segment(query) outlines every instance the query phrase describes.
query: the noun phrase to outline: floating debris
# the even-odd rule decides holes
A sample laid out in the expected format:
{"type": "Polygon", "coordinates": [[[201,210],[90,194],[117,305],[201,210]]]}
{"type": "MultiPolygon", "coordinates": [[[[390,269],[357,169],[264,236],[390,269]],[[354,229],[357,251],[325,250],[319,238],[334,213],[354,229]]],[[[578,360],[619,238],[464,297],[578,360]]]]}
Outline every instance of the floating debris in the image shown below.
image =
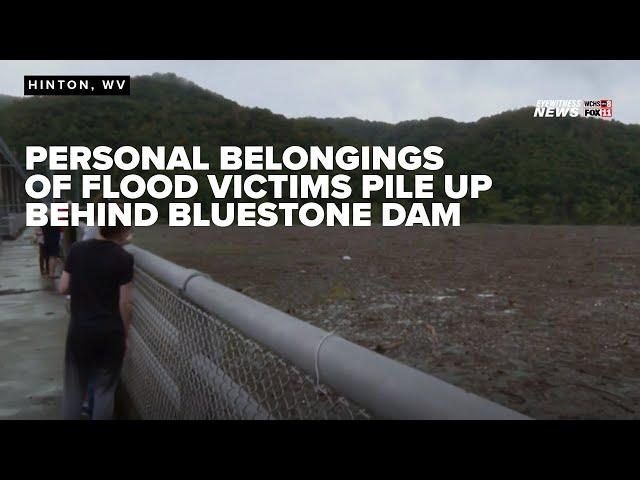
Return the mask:
{"type": "Polygon", "coordinates": [[[435,296],[431,296],[430,298],[436,301],[440,301],[451,298],[455,298],[454,296],[448,295],[433,295],[435,296]]]}
{"type": "Polygon", "coordinates": [[[398,341],[397,341],[385,344],[378,344],[374,347],[374,351],[378,353],[384,353],[390,350],[392,350],[400,346],[404,343],[404,340],[400,340],[398,341]]]}

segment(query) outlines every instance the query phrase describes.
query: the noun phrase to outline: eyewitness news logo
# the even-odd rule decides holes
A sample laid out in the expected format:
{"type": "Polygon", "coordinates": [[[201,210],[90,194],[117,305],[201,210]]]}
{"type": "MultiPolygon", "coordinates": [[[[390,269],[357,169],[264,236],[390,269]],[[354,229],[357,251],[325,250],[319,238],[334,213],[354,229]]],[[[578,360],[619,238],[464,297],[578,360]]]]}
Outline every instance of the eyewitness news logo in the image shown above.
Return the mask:
{"type": "Polygon", "coordinates": [[[534,117],[558,118],[559,117],[594,117],[606,119],[612,119],[613,111],[612,100],[608,99],[588,100],[577,100],[538,100],[534,112],[534,117]]]}

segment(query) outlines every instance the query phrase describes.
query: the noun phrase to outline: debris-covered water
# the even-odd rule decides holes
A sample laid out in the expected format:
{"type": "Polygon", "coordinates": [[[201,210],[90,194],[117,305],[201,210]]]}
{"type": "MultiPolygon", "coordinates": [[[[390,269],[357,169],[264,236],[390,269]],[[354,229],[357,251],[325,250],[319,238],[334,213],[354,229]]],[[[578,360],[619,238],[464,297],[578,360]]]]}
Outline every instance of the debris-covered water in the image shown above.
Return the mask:
{"type": "Polygon", "coordinates": [[[536,418],[640,418],[640,227],[466,225],[459,228],[283,228],[171,229],[161,226],[136,231],[138,244],[183,265],[205,271],[220,282],[371,349],[536,418]]]}

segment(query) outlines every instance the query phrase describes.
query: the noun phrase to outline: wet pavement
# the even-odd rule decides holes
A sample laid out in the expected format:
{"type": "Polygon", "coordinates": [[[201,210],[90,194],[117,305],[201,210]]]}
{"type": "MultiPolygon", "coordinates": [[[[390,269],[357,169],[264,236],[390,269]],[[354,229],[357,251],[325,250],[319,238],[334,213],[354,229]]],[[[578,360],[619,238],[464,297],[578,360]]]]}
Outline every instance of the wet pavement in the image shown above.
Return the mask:
{"type": "Polygon", "coordinates": [[[37,247],[31,241],[31,232],[27,232],[14,241],[5,240],[0,243],[0,419],[60,419],[65,334],[68,321],[64,298],[55,291],[53,281],[41,276],[38,268],[37,247]]]}

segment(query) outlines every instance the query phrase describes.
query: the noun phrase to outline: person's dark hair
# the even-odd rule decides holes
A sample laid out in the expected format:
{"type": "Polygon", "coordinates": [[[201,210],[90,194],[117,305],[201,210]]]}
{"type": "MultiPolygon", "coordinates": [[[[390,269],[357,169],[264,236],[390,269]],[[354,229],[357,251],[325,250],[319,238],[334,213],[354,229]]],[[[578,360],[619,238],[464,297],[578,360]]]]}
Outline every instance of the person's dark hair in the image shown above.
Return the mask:
{"type": "Polygon", "coordinates": [[[130,227],[122,225],[117,225],[115,226],[102,226],[99,228],[100,234],[103,238],[111,240],[120,238],[132,229],[130,227]]]}
{"type": "MultiPolygon", "coordinates": [[[[104,238],[110,240],[116,240],[124,236],[131,230],[131,226],[124,226],[120,220],[116,218],[116,222],[114,226],[99,226],[100,235],[104,238]]],[[[122,202],[113,202],[116,203],[122,207],[122,202]]]]}

